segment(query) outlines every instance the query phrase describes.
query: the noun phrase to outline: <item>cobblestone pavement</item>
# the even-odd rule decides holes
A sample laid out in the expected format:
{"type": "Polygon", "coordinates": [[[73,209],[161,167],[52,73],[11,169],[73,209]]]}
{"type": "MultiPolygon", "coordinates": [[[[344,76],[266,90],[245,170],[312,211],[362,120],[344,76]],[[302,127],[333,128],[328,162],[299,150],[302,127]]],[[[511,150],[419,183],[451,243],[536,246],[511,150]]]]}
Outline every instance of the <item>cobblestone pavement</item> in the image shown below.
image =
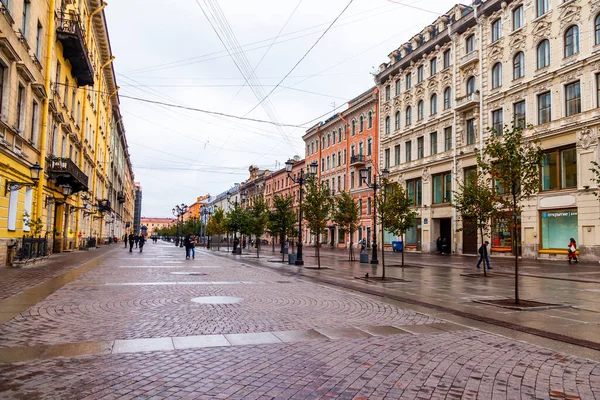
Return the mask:
{"type": "Polygon", "coordinates": [[[318,340],[286,343],[255,344],[156,351],[141,346],[133,353],[62,357],[59,350],[51,358],[0,364],[0,398],[15,399],[219,399],[311,399],[320,398],[365,399],[537,398],[586,399],[600,398],[600,364],[595,362],[477,330],[443,332],[432,327],[448,325],[442,320],[367,297],[307,282],[297,277],[246,265],[240,261],[198,252],[195,260],[181,260],[182,251],[170,244],[148,244],[143,254],[123,252],[112,253],[98,266],[0,326],[0,344],[4,349],[20,351],[35,345],[47,345],[55,349],[83,342],[216,334],[238,334],[316,329],[328,336],[318,340]],[[369,335],[364,332],[357,339],[335,335],[351,327],[367,326],[385,325],[407,330],[403,334],[369,335]],[[230,296],[243,300],[234,304],[201,304],[191,300],[207,296],[230,296]]]}

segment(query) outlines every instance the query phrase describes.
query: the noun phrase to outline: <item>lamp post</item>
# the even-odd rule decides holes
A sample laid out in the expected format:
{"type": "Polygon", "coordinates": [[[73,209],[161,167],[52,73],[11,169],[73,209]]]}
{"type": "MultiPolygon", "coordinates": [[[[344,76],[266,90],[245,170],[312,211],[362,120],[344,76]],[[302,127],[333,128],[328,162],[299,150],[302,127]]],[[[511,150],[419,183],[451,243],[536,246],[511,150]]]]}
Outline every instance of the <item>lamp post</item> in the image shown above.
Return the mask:
{"type": "Polygon", "coordinates": [[[206,207],[202,207],[200,212],[201,214],[201,220],[203,224],[204,228],[204,234],[206,237],[206,245],[207,249],[210,249],[210,238],[207,231],[207,226],[208,220],[210,217],[211,213],[208,207],[204,206],[206,207]]]}
{"type": "Polygon", "coordinates": [[[376,202],[377,190],[382,187],[382,179],[386,179],[390,173],[387,169],[383,169],[378,177],[375,173],[373,176],[373,183],[371,184],[366,181],[369,175],[369,169],[365,167],[360,169],[360,178],[363,183],[368,187],[373,189],[373,234],[372,255],[371,264],[378,264],[377,248],[376,223],[377,223],[376,218],[376,202]],[[379,177],[379,183],[377,181],[379,177]]]}
{"type": "Polygon", "coordinates": [[[302,254],[303,247],[302,240],[302,228],[303,212],[302,208],[303,194],[303,186],[307,179],[313,176],[317,173],[318,165],[316,160],[309,164],[309,170],[305,177],[304,169],[301,169],[298,177],[294,178],[291,174],[292,169],[294,164],[294,160],[288,160],[285,164],[286,172],[289,178],[295,183],[299,185],[299,208],[298,229],[297,258],[294,265],[304,265],[302,254]]]}
{"type": "Polygon", "coordinates": [[[5,192],[5,196],[10,192],[18,190],[25,186],[30,187],[36,185],[39,180],[40,175],[42,170],[43,170],[37,162],[30,167],[30,174],[32,182],[26,182],[6,181],[5,192]]]}
{"type": "MultiPolygon", "coordinates": [[[[233,245],[232,253],[237,255],[238,247],[237,230],[237,226],[235,226],[234,232],[233,245]]],[[[236,196],[235,201],[233,204],[231,201],[231,193],[228,191],[226,194],[228,203],[234,206],[236,210],[238,206],[238,201],[236,196]]]]}
{"type": "Polygon", "coordinates": [[[179,220],[181,217],[181,227],[183,230],[183,218],[184,214],[188,211],[188,206],[182,203],[181,205],[176,205],[172,210],[174,215],[177,216],[177,230],[176,247],[179,243],[179,247],[183,247],[183,240],[180,239],[179,220]]]}

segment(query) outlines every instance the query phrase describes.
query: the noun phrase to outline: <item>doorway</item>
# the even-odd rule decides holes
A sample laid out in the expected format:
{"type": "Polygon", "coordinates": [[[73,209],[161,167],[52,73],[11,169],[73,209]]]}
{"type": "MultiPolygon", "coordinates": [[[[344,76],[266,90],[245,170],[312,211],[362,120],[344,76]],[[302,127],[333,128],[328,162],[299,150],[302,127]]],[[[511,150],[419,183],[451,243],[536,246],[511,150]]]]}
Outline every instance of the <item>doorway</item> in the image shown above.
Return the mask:
{"type": "Polygon", "coordinates": [[[439,237],[441,237],[443,243],[443,239],[446,239],[446,243],[447,243],[449,247],[452,242],[452,225],[451,218],[443,218],[439,219],[439,237]]]}
{"type": "Polygon", "coordinates": [[[475,220],[471,219],[463,219],[463,254],[477,254],[477,225],[475,220]]]}

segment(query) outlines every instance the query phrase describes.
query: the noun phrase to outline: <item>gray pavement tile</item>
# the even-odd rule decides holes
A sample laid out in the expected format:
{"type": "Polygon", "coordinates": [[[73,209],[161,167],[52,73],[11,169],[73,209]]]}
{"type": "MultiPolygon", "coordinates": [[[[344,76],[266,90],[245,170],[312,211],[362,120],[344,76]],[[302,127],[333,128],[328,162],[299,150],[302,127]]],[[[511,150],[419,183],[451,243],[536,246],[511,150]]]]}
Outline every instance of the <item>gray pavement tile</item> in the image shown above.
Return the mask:
{"type": "Polygon", "coordinates": [[[284,343],[278,337],[273,334],[269,332],[259,332],[256,333],[229,334],[225,335],[226,339],[234,346],[251,345],[263,344],[284,343]]]}
{"type": "Polygon", "coordinates": [[[172,338],[175,349],[182,349],[197,348],[212,347],[231,346],[231,345],[224,335],[195,335],[197,336],[175,337],[172,338]]]}
{"type": "Polygon", "coordinates": [[[316,331],[326,336],[331,339],[349,339],[364,338],[371,337],[372,335],[359,329],[351,327],[333,327],[331,328],[316,328],[316,331]]]}
{"type": "Polygon", "coordinates": [[[116,340],[114,344],[112,352],[113,354],[126,353],[150,351],[158,351],[173,350],[174,348],[172,339],[168,336],[163,338],[146,338],[126,340],[116,340]]]}
{"type": "Polygon", "coordinates": [[[410,332],[391,326],[360,326],[359,329],[366,332],[371,335],[376,336],[385,336],[402,334],[406,334],[410,332]]]}
{"type": "Polygon", "coordinates": [[[327,340],[329,337],[325,336],[313,329],[307,330],[281,331],[273,332],[274,335],[284,342],[298,342],[316,340],[327,340]]]}

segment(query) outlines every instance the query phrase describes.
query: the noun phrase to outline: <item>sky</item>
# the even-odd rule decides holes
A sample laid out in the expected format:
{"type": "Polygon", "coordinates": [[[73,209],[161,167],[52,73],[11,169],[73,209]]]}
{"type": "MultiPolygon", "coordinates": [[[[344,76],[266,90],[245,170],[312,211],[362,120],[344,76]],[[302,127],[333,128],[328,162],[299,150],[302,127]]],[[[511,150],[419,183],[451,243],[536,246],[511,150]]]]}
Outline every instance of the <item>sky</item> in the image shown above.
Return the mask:
{"type": "Polygon", "coordinates": [[[374,85],[374,74],[381,63],[389,61],[387,55],[452,7],[456,2],[445,0],[285,0],[126,0],[109,2],[105,10],[117,77],[122,113],[136,181],[140,182],[143,190],[142,215],[148,217],[169,217],[175,204],[191,204],[202,194],[216,195],[247,179],[250,164],[273,171],[283,168],[285,161],[295,155],[304,156],[302,136],[309,127],[346,107],[348,101],[374,85]],[[196,111],[203,110],[276,123],[262,123],[196,111]]]}

